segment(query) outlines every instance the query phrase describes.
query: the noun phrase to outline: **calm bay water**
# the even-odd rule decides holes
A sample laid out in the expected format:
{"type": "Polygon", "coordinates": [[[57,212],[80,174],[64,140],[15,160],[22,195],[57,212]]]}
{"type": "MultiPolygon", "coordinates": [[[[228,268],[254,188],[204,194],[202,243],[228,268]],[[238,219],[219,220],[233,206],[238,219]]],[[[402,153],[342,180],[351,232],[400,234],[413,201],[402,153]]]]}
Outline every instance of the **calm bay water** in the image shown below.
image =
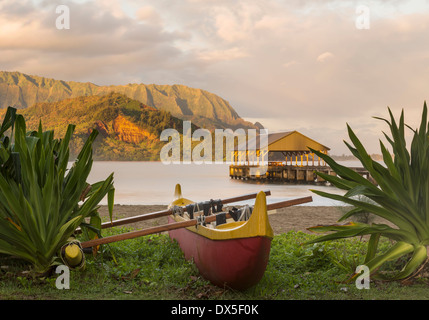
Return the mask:
{"type": "MultiPolygon", "coordinates": [[[[267,202],[271,203],[286,200],[309,196],[313,196],[313,202],[304,205],[323,206],[341,205],[341,203],[313,194],[309,189],[323,190],[332,193],[343,194],[343,191],[331,186],[276,184],[250,183],[229,178],[228,164],[171,164],[167,165],[160,162],[134,162],[95,161],[89,179],[91,183],[105,179],[110,173],[114,172],[115,198],[115,204],[132,205],[152,205],[157,204],[168,205],[174,198],[174,188],[177,183],[181,183],[183,196],[195,201],[201,201],[226,198],[267,190],[271,190],[271,196],[267,197],[267,202]]],[[[255,200],[250,200],[247,204],[253,204],[255,200]]],[[[106,205],[106,199],[101,203],[106,205]]]]}

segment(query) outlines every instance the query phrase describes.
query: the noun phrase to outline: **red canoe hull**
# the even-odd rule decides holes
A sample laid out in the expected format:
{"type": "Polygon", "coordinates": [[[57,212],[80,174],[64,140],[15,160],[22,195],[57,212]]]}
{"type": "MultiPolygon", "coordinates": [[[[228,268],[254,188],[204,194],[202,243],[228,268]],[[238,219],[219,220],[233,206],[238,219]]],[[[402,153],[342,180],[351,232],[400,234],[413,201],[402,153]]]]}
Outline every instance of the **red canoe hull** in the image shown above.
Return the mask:
{"type": "MultiPolygon", "coordinates": [[[[184,228],[169,231],[170,238],[176,240],[184,253],[186,259],[192,259],[197,267],[201,275],[215,285],[222,287],[228,287],[237,290],[244,290],[253,286],[259,282],[263,276],[269,259],[271,244],[271,238],[262,236],[224,240],[212,240],[184,228]]],[[[169,224],[176,221],[169,217],[169,224]]]]}

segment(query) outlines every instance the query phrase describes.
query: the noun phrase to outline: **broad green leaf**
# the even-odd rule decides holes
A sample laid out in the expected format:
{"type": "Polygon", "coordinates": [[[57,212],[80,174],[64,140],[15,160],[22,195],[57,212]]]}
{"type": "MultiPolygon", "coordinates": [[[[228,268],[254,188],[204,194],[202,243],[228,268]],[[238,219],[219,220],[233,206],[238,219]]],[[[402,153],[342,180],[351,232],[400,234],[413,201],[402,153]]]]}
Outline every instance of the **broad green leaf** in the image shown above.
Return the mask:
{"type": "Polygon", "coordinates": [[[368,249],[366,257],[364,262],[365,264],[375,258],[379,242],[381,235],[381,233],[372,233],[368,242],[368,249]]]}
{"type": "Polygon", "coordinates": [[[63,140],[54,139],[54,131],[44,131],[41,121],[37,131],[27,131],[25,121],[22,115],[17,115],[15,109],[9,108],[0,128],[0,253],[9,254],[20,257],[32,263],[35,270],[43,272],[58,261],[58,252],[61,247],[69,238],[86,217],[91,217],[94,224],[97,215],[95,213],[99,203],[107,194],[109,199],[109,209],[113,199],[113,176],[99,183],[97,188],[90,197],[84,199],[83,204],[79,203],[82,192],[88,184],[87,179],[92,167],[92,144],[97,134],[96,130],[92,132],[80,152],[78,158],[71,170],[67,170],[69,155],[69,145],[75,125],[69,125],[63,140]],[[10,128],[10,137],[5,135],[10,128]]]}
{"type": "Polygon", "coordinates": [[[317,242],[364,235],[371,235],[368,247],[366,262],[369,267],[373,271],[389,260],[398,258],[407,253],[414,252],[405,268],[396,275],[395,279],[400,279],[412,275],[427,258],[426,246],[429,242],[429,135],[427,113],[427,106],[425,101],[423,108],[421,120],[418,129],[413,129],[405,123],[405,117],[403,109],[397,122],[392,112],[388,107],[389,119],[374,117],[383,121],[389,126],[390,136],[383,131],[384,136],[390,145],[390,152],[380,140],[380,147],[383,157],[384,165],[372,160],[359,139],[348,124],[347,128],[351,143],[344,142],[351,152],[362,164],[368,171],[378,186],[372,185],[365,179],[336,163],[330,156],[313,151],[326,161],[339,177],[334,177],[320,173],[316,173],[335,186],[346,191],[344,196],[320,191],[312,190],[316,194],[352,205],[351,209],[339,220],[352,219],[355,213],[363,211],[372,213],[394,224],[395,228],[378,225],[365,226],[351,223],[343,225],[321,226],[311,227],[310,231],[333,232],[320,237],[312,242],[317,242]],[[398,241],[386,253],[376,256],[379,237],[386,237],[398,241]],[[407,148],[405,129],[410,129],[412,134],[411,145],[407,148]],[[374,201],[369,203],[355,199],[354,196],[362,196],[374,201]]]}

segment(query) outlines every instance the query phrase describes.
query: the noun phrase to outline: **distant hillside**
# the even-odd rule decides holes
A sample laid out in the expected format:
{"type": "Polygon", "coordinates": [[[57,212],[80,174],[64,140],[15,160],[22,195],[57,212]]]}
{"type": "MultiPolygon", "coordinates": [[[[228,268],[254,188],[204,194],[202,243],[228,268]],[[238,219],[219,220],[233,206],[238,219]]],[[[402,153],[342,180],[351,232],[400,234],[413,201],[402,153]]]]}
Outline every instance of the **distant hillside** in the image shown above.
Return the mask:
{"type": "Polygon", "coordinates": [[[105,95],[112,92],[121,93],[148,106],[161,110],[167,111],[177,118],[185,120],[191,120],[193,124],[209,129],[220,128],[229,128],[233,129],[240,128],[259,128],[253,124],[242,119],[227,101],[216,95],[201,89],[192,88],[182,85],[131,84],[114,86],[99,86],[92,83],[86,83],[57,80],[36,76],[27,75],[19,72],[10,72],[0,71],[0,108],[11,106],[21,109],[30,107],[39,102],[54,102],[81,96],[105,95]]]}
{"type": "MultiPolygon", "coordinates": [[[[159,140],[161,131],[166,128],[172,128],[182,132],[182,121],[172,116],[169,112],[152,108],[118,93],[111,93],[103,96],[90,96],[67,99],[57,102],[49,102],[38,103],[25,109],[19,110],[26,120],[27,127],[32,130],[36,130],[41,120],[44,130],[54,130],[57,138],[63,137],[69,124],[75,124],[76,128],[70,147],[72,156],[76,156],[92,130],[97,129],[100,133],[94,145],[94,160],[159,160],[160,151],[165,142],[159,140]]],[[[2,119],[5,110],[0,113],[2,119]]]]}

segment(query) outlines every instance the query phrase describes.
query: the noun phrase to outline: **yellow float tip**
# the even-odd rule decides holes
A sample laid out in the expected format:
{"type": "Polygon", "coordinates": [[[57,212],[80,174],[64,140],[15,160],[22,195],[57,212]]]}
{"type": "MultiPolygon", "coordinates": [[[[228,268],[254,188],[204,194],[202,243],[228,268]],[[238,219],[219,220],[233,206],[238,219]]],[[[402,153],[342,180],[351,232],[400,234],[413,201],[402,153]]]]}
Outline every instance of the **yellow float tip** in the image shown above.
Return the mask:
{"type": "Polygon", "coordinates": [[[82,261],[83,257],[82,252],[79,246],[75,244],[71,244],[65,247],[65,257],[67,261],[71,267],[75,267],[80,265],[82,261]]]}

